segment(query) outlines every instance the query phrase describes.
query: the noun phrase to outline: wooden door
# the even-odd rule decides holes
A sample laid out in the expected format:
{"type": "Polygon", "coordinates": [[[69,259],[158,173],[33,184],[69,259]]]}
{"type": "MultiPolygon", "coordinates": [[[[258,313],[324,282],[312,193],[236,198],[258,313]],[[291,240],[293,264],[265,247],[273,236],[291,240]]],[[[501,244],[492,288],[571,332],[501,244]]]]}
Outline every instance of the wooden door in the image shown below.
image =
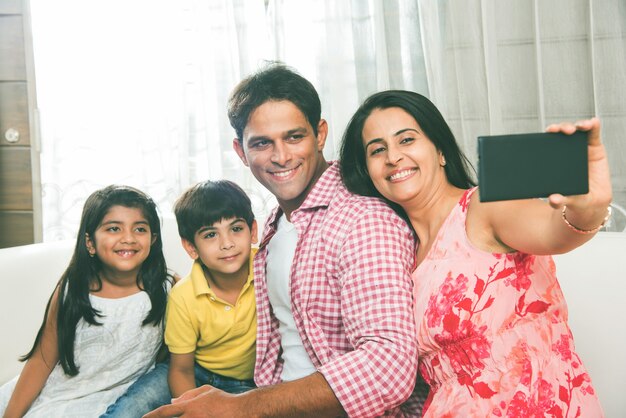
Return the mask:
{"type": "Polygon", "coordinates": [[[38,150],[33,145],[32,113],[35,107],[33,62],[28,0],[0,0],[0,248],[26,244],[41,241],[40,200],[39,193],[40,187],[38,150]]]}

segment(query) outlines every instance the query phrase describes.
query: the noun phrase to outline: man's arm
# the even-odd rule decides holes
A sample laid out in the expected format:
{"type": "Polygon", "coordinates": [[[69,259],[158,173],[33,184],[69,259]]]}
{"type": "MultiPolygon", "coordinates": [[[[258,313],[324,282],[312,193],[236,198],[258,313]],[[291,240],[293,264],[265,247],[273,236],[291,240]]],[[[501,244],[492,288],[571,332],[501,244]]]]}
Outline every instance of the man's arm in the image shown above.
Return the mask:
{"type": "Polygon", "coordinates": [[[187,391],[196,388],[194,368],[195,366],[195,352],[190,352],[192,353],[180,354],[170,353],[170,365],[168,373],[168,382],[170,389],[173,398],[177,398],[187,391]]]}
{"type": "Polygon", "coordinates": [[[256,389],[242,394],[235,395],[226,393],[207,385],[186,393],[172,404],[164,406],[146,415],[145,418],[155,418],[178,417],[186,418],[199,417],[229,417],[234,416],[259,417],[301,417],[305,418],[326,417],[341,417],[345,416],[341,405],[333,393],[328,384],[320,373],[315,373],[309,376],[293,381],[256,389]]]}

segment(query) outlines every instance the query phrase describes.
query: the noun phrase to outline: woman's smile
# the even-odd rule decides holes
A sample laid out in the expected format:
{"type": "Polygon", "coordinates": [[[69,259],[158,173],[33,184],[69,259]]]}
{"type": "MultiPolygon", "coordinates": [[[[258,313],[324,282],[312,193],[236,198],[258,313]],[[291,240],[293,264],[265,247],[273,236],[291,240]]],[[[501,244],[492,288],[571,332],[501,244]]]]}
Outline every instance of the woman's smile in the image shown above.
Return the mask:
{"type": "Polygon", "coordinates": [[[403,181],[411,177],[416,173],[418,169],[416,168],[409,168],[407,169],[395,170],[391,175],[386,178],[393,183],[403,181]]]}

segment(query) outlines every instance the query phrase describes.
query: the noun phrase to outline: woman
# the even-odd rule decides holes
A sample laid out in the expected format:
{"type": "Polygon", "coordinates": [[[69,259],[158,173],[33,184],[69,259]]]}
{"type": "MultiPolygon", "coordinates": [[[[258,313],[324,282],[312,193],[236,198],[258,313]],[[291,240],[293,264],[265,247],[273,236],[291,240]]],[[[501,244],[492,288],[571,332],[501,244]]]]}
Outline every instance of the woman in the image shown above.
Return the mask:
{"type": "Polygon", "coordinates": [[[612,194],[606,154],[600,139],[600,125],[597,119],[548,126],[548,131],[571,134],[577,130],[588,131],[589,171],[589,194],[577,196],[550,195],[548,202],[537,199],[481,203],[468,170],[469,163],[460,150],[451,131],[436,107],[425,97],[409,91],[388,91],[374,94],[356,111],[345,132],[341,152],[342,176],[349,190],[358,194],[383,197],[411,223],[419,241],[414,276],[414,298],[421,373],[432,388],[423,415],[427,417],[519,417],[552,416],[557,417],[602,416],[602,411],[588,375],[576,353],[567,320],[567,308],[555,275],[555,267],[550,255],[569,251],[589,240],[608,218],[612,194]]]}

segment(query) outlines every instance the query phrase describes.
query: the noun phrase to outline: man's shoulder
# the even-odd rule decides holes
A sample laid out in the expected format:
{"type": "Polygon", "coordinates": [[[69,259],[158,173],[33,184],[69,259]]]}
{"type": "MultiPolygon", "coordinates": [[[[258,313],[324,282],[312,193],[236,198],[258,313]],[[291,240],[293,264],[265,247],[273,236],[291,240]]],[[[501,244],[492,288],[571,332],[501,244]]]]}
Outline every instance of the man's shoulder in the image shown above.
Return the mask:
{"type": "Polygon", "coordinates": [[[343,193],[345,196],[343,200],[343,205],[349,205],[362,208],[365,210],[380,210],[386,212],[395,213],[392,208],[387,205],[382,199],[376,197],[372,197],[359,195],[354,194],[350,192],[342,185],[343,193]]]}
{"type": "Polygon", "coordinates": [[[347,190],[343,184],[338,187],[334,200],[328,209],[340,212],[345,212],[351,214],[350,219],[358,220],[357,214],[366,216],[370,214],[378,217],[387,218],[395,222],[405,223],[401,217],[385,202],[381,198],[358,195],[352,193],[347,190]]]}
{"type": "Polygon", "coordinates": [[[410,227],[392,208],[379,198],[356,195],[344,190],[338,190],[327,210],[321,228],[323,233],[330,242],[341,243],[341,245],[352,245],[356,242],[376,240],[381,243],[392,241],[414,245],[414,237],[410,227]]]}

